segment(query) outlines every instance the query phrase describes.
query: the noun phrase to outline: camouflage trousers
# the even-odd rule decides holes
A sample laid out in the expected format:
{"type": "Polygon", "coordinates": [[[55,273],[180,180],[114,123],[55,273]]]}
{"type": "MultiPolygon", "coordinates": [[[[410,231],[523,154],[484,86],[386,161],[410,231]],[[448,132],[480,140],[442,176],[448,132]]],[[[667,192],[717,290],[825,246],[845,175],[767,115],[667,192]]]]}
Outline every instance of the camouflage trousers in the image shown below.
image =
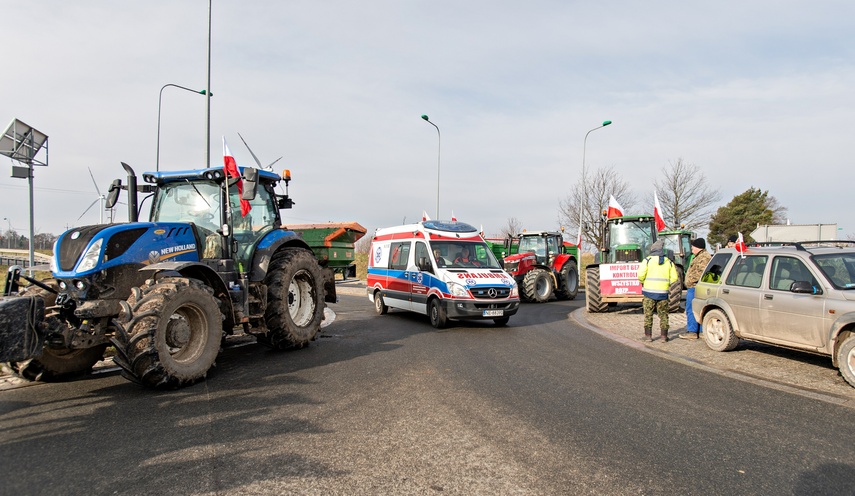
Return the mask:
{"type": "Polygon", "coordinates": [[[642,303],[644,315],[644,329],[652,329],[653,321],[653,314],[655,310],[659,317],[660,323],[660,331],[667,331],[669,328],[669,303],[668,299],[662,300],[655,300],[645,297],[644,296],[642,303]]]}

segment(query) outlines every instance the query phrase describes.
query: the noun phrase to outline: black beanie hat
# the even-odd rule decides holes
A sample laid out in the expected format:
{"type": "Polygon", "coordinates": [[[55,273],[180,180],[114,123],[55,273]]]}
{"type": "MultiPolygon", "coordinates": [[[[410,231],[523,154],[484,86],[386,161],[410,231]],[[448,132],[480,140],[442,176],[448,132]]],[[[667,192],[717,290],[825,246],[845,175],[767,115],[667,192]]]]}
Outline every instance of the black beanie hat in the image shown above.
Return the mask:
{"type": "Polygon", "coordinates": [[[732,235],[728,238],[728,242],[736,243],[738,239],[738,236],[736,235],[732,235]]]}
{"type": "Polygon", "coordinates": [[[702,249],[706,249],[706,244],[704,239],[702,238],[698,238],[694,240],[693,240],[691,244],[695,247],[702,249]]]}

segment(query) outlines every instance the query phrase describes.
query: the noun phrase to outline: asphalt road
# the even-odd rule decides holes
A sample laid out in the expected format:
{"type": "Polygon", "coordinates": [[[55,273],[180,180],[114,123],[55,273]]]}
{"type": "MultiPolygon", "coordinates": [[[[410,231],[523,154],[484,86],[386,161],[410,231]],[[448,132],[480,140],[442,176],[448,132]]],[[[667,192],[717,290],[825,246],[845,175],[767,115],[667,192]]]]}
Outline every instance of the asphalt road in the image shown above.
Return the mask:
{"type": "Polygon", "coordinates": [[[376,317],[366,297],[342,296],[335,321],[309,349],[275,353],[255,344],[225,349],[207,381],[175,392],[150,392],[109,373],[69,382],[0,391],[0,494],[836,494],[855,494],[855,433],[852,409],[706,372],[616,343],[573,323],[568,316],[582,301],[523,306],[507,327],[462,323],[437,333],[424,317],[398,312],[376,317]]]}

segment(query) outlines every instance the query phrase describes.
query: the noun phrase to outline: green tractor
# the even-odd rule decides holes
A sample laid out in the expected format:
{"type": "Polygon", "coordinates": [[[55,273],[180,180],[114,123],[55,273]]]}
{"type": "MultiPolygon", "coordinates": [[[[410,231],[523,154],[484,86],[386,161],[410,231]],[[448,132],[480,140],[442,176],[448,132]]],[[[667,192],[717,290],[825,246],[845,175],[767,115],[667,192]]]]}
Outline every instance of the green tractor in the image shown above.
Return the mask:
{"type": "Polygon", "coordinates": [[[657,238],[663,240],[665,250],[668,255],[676,265],[682,289],[685,289],[684,276],[692,260],[693,256],[691,245],[696,236],[694,232],[683,229],[678,229],[670,230],[666,229],[661,231],[657,234],[657,238]]]}
{"type": "MultiPolygon", "coordinates": [[[[609,307],[622,303],[640,303],[642,299],[642,286],[637,276],[640,263],[649,253],[651,246],[657,239],[657,234],[654,217],[650,215],[625,216],[609,218],[604,214],[599,224],[601,244],[595,257],[595,263],[588,265],[586,269],[586,309],[592,313],[606,312],[609,307]]],[[[669,311],[675,312],[680,310],[681,286],[679,282],[671,286],[669,297],[669,311]]]]}

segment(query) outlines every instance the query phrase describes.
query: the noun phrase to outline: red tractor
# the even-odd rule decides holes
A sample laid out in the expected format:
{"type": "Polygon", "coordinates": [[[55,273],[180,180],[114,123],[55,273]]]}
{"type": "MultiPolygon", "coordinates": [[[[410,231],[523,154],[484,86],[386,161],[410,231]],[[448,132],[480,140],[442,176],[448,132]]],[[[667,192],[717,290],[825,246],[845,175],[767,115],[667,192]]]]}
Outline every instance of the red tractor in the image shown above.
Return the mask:
{"type": "Polygon", "coordinates": [[[560,300],[570,300],[576,297],[578,290],[578,271],[577,246],[564,242],[561,232],[537,231],[518,234],[506,240],[505,247],[508,254],[504,259],[504,270],[514,277],[520,288],[520,296],[524,301],[537,302],[547,302],[553,295],[560,300]]]}

